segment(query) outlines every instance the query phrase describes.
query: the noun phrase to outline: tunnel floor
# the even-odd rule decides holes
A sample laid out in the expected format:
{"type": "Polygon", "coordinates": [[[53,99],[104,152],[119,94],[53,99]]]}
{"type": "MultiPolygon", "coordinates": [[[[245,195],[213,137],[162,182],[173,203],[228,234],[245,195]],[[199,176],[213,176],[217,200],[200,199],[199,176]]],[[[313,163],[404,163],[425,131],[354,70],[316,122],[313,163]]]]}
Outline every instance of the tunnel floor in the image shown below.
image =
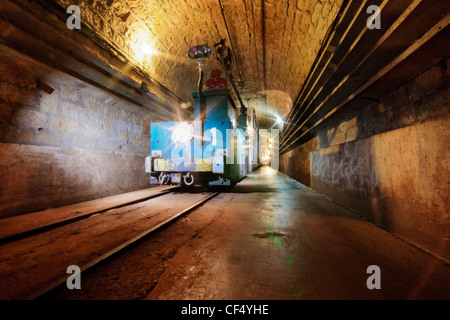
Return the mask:
{"type": "Polygon", "coordinates": [[[229,192],[220,195],[198,210],[218,217],[186,245],[177,252],[147,299],[370,299],[450,299],[450,267],[442,262],[299,183],[282,174],[266,167],[249,175],[229,192]],[[366,282],[373,273],[366,270],[372,265],[379,266],[381,289],[369,289],[366,282]]]}
{"type": "MultiPolygon", "coordinates": [[[[63,286],[45,295],[45,299],[103,299],[200,300],[204,299],[231,300],[351,299],[450,299],[450,266],[290,178],[267,167],[263,167],[248,176],[232,189],[223,192],[162,230],[145,238],[145,240],[108,262],[82,274],[80,290],[69,290],[63,286]],[[369,289],[367,283],[373,272],[368,273],[368,267],[378,265],[380,289],[369,289]]],[[[2,246],[0,257],[0,274],[3,279],[2,292],[30,284],[43,285],[45,276],[58,268],[63,270],[67,264],[75,264],[88,256],[101,255],[94,249],[103,242],[112,245],[123,237],[128,239],[145,227],[145,223],[176,211],[203,195],[183,193],[166,197],[164,201],[149,200],[125,209],[115,209],[99,215],[2,246]],[[117,224],[128,219],[127,228],[117,224]],[[134,214],[141,218],[138,222],[131,219],[134,214]],[[115,231],[107,230],[107,226],[114,226],[115,231]]]]}

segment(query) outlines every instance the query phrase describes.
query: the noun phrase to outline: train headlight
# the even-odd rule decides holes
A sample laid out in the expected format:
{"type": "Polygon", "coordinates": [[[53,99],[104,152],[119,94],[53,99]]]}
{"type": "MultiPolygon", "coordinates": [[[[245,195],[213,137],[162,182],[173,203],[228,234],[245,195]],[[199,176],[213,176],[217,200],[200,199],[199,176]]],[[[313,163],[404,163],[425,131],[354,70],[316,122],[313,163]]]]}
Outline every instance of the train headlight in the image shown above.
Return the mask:
{"type": "Polygon", "coordinates": [[[186,143],[190,141],[193,138],[194,134],[194,128],[192,124],[181,122],[174,126],[174,128],[172,132],[172,141],[180,143],[186,143]]]}
{"type": "Polygon", "coordinates": [[[205,44],[206,45],[202,45],[190,47],[187,54],[189,58],[190,59],[194,61],[200,62],[204,62],[210,55],[211,54],[211,50],[209,46],[205,44]]]}

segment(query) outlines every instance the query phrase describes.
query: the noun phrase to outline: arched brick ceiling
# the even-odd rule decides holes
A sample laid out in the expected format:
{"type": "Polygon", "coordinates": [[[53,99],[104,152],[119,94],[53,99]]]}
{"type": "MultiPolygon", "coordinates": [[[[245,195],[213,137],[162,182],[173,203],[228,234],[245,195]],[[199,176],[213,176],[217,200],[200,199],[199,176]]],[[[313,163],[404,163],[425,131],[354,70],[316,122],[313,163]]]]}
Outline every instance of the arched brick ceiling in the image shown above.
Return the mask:
{"type": "MultiPolygon", "coordinates": [[[[64,8],[76,3],[81,9],[81,18],[83,23],[89,26],[104,40],[127,57],[134,64],[140,67],[183,101],[191,101],[192,92],[196,90],[198,75],[197,64],[189,61],[185,54],[191,45],[208,44],[212,47],[222,39],[226,39],[229,47],[230,41],[221,10],[221,3],[237,61],[232,71],[235,78],[243,80],[240,89],[241,96],[246,106],[255,108],[261,128],[273,126],[275,115],[283,115],[289,112],[315,59],[323,41],[344,0],[298,0],[294,1],[280,0],[156,0],[152,1],[132,0],[89,0],[85,1],[65,0],[56,0],[64,8]],[[142,48],[146,43],[155,50],[147,55],[142,52],[142,48]]],[[[205,67],[205,72],[220,67],[213,57],[205,67]]]]}

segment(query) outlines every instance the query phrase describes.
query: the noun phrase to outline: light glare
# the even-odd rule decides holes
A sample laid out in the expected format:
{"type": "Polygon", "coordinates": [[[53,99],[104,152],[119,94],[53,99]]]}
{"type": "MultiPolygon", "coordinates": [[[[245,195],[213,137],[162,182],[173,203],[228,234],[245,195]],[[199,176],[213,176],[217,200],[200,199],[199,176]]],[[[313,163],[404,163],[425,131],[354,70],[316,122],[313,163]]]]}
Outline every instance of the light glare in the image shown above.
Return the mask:
{"type": "Polygon", "coordinates": [[[143,53],[146,55],[150,55],[154,54],[155,51],[154,50],[149,44],[143,44],[141,48],[143,53]]]}
{"type": "Polygon", "coordinates": [[[194,133],[194,129],[192,125],[188,123],[181,122],[174,127],[172,134],[172,141],[181,143],[185,143],[190,141],[193,137],[194,133]]]}
{"type": "Polygon", "coordinates": [[[282,123],[283,125],[283,122],[282,117],[281,119],[278,115],[277,118],[277,123],[281,125],[282,123]]]}

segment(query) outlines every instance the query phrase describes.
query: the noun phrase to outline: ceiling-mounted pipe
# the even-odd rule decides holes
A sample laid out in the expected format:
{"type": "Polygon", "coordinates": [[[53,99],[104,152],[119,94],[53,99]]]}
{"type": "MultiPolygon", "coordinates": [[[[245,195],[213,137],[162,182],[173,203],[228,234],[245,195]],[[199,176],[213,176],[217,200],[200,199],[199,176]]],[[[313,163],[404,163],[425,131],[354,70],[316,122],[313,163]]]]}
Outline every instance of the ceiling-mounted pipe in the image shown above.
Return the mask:
{"type": "Polygon", "coordinates": [[[220,43],[215,44],[215,46],[217,53],[217,59],[221,64],[227,71],[227,72],[230,84],[231,83],[234,90],[236,94],[241,106],[240,108],[241,110],[245,110],[246,108],[242,100],[239,92],[237,88],[235,83],[234,78],[231,72],[232,66],[232,61],[233,55],[229,48],[225,45],[225,39],[221,39],[220,43]]]}
{"type": "Polygon", "coordinates": [[[247,109],[246,108],[243,102],[234,82],[233,75],[232,77],[231,72],[229,72],[229,79],[232,86],[236,94],[241,106],[240,110],[242,112],[247,109]]]}
{"type": "MultiPolygon", "coordinates": [[[[239,81],[242,81],[242,78],[239,66],[236,60],[236,56],[232,40],[224,12],[224,8],[223,4],[221,0],[219,0],[219,4],[220,6],[221,12],[226,29],[229,41],[230,41],[231,49],[231,55],[235,62],[239,77],[239,81]]],[[[243,102],[239,92],[236,86],[234,78],[232,75],[231,70],[231,65],[229,65],[227,69],[229,77],[230,83],[231,83],[234,90],[239,101],[241,106],[240,110],[243,112],[246,108],[243,102]]],[[[219,45],[225,47],[225,40],[221,40],[220,44],[216,44],[216,48],[219,45]]]]}
{"type": "MultiPolygon", "coordinates": [[[[232,40],[229,30],[228,26],[224,12],[224,7],[221,0],[219,0],[219,3],[222,15],[225,25],[228,37],[230,42],[232,53],[233,58],[235,59],[236,56],[232,40]]],[[[243,80],[242,79],[241,73],[239,67],[236,60],[236,65],[239,77],[239,81],[243,80]]]]}

